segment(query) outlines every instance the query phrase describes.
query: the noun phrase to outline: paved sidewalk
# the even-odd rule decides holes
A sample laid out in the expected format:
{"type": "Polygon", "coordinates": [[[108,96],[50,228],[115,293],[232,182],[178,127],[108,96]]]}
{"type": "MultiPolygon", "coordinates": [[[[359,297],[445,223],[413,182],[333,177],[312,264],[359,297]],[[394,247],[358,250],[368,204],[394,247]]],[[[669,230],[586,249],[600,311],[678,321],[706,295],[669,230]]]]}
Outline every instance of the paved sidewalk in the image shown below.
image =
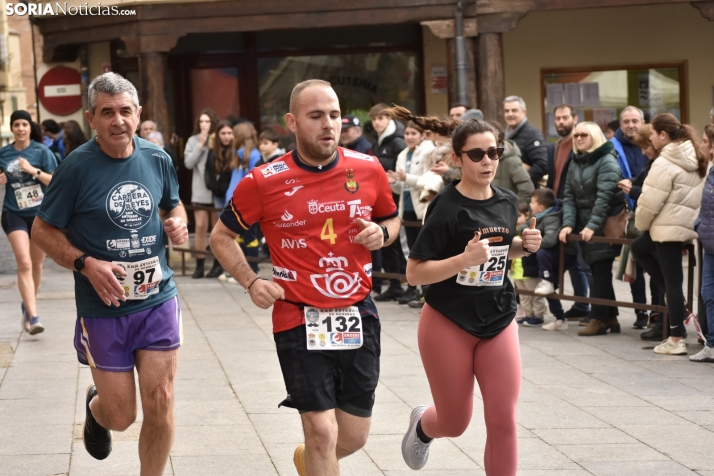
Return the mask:
{"type": "MultiPolygon", "coordinates": [[[[714,475],[714,364],[694,364],[681,357],[655,355],[630,327],[634,319],[632,311],[622,310],[623,334],[579,339],[575,324],[566,332],[545,332],[538,328],[520,328],[523,369],[523,381],[518,413],[519,435],[519,475],[542,476],[611,475],[615,476],[714,475]]],[[[276,408],[285,394],[272,339],[269,312],[255,308],[241,287],[207,279],[178,278],[185,334],[176,383],[176,438],[166,475],[295,475],[291,454],[301,439],[300,419],[294,410],[276,408]]],[[[102,463],[88,456],[81,441],[85,392],[91,372],[77,363],[72,341],[75,315],[71,273],[48,261],[38,308],[47,332],[33,337],[20,332],[20,300],[14,275],[0,275],[0,475],[139,475],[137,448],[140,423],[115,436],[114,452],[102,463]]],[[[431,402],[416,343],[417,311],[390,302],[379,306],[382,319],[382,371],[370,438],[364,450],[342,462],[342,475],[483,475],[484,424],[481,399],[476,397],[473,421],[462,437],[435,441],[426,469],[414,474],[401,460],[400,444],[412,406],[431,402]]],[[[629,288],[618,283],[617,292],[620,299],[629,299],[629,288]]],[[[690,355],[702,347],[690,336],[690,355]]]]}

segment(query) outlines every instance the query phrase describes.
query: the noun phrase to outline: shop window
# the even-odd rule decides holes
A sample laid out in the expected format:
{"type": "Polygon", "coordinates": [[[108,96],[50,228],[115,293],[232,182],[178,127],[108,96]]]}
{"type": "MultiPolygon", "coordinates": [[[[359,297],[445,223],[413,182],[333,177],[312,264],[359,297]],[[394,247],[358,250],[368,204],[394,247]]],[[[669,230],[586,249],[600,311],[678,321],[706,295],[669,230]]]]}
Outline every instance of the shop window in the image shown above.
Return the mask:
{"type": "Polygon", "coordinates": [[[224,68],[198,68],[190,70],[192,117],[195,119],[203,108],[212,108],[221,120],[231,115],[240,115],[238,88],[238,69],[234,67],[226,67],[224,68]]]}
{"type": "Polygon", "coordinates": [[[579,119],[596,122],[604,129],[608,122],[619,119],[619,115],[623,108],[629,105],[633,105],[643,110],[646,123],[658,114],[667,112],[674,114],[680,121],[687,122],[686,83],[684,63],[659,65],[644,65],[625,67],[612,67],[549,69],[541,70],[542,99],[544,107],[543,123],[546,127],[547,137],[553,139],[558,137],[554,124],[553,111],[556,106],[564,103],[569,104],[576,109],[579,119]]]}
{"type": "Polygon", "coordinates": [[[266,57],[258,59],[261,122],[263,126],[272,127],[282,137],[281,146],[290,146],[290,134],[285,125],[284,116],[289,110],[289,93],[296,83],[309,79],[324,79],[331,83],[339,98],[342,114],[354,114],[364,123],[369,121],[368,111],[374,105],[381,102],[389,104],[395,103],[414,111],[421,110],[421,102],[419,60],[417,51],[393,51],[362,53],[302,56],[266,57]]]}

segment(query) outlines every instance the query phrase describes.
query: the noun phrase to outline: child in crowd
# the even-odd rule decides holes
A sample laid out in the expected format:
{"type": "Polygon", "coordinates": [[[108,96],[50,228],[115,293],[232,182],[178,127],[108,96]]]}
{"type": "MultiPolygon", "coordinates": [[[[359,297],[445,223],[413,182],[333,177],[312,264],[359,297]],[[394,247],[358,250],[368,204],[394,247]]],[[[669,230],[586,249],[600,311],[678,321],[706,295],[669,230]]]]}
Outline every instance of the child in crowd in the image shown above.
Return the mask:
{"type": "Polygon", "coordinates": [[[285,154],[285,149],[279,148],[279,138],[276,132],[271,129],[263,130],[258,137],[259,144],[258,148],[261,155],[261,160],[256,166],[262,165],[268,163],[285,154]]]}
{"type": "MultiPolygon", "coordinates": [[[[540,280],[538,266],[537,257],[535,253],[514,261],[514,275],[521,278],[514,277],[514,282],[516,289],[534,291],[540,280]],[[520,264],[515,263],[520,260],[520,264]]],[[[546,311],[546,300],[542,297],[519,295],[522,307],[525,312],[525,318],[516,319],[518,323],[529,327],[535,327],[543,324],[546,311]]],[[[528,202],[519,202],[519,218],[517,223],[518,229],[518,237],[522,234],[523,229],[528,226],[527,222],[530,214],[528,202]]]]}
{"type": "MultiPolygon", "coordinates": [[[[514,287],[518,288],[515,281],[523,279],[523,273],[522,258],[517,258],[510,261],[509,276],[514,283],[514,287]]],[[[522,201],[519,201],[519,210],[517,224],[517,228],[519,228],[526,223],[527,219],[530,214],[530,210],[528,204],[522,201]]],[[[517,295],[517,310],[515,318],[517,323],[521,324],[527,316],[523,307],[520,301],[523,298],[519,295],[517,295]]]]}
{"type": "MultiPolygon", "coordinates": [[[[558,286],[560,256],[559,241],[559,233],[562,226],[562,202],[556,199],[553,191],[547,188],[540,188],[532,191],[530,207],[532,212],[536,218],[536,228],[540,230],[543,238],[541,248],[535,256],[538,264],[540,281],[534,290],[535,294],[546,296],[554,293],[558,286]]],[[[550,312],[555,316],[556,320],[543,325],[543,330],[567,330],[568,326],[560,299],[547,298],[550,312]]],[[[566,247],[566,269],[570,269],[576,262],[576,252],[570,242],[566,247]]]]}

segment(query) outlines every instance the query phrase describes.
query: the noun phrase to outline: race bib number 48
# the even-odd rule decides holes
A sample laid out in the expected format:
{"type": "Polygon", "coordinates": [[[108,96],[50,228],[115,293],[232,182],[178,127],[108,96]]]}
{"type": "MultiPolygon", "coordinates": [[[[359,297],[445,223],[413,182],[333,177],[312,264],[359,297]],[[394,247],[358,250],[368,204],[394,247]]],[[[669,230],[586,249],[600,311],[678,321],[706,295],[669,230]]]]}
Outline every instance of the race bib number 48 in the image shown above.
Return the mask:
{"type": "Polygon", "coordinates": [[[19,210],[31,208],[41,205],[44,195],[40,184],[29,186],[20,188],[15,191],[15,195],[19,210]]]}
{"type": "Polygon", "coordinates": [[[509,245],[502,246],[490,246],[491,257],[487,262],[477,266],[471,266],[459,272],[456,279],[457,283],[466,286],[501,286],[507,271],[507,264],[509,245]]]}
{"type": "Polygon", "coordinates": [[[313,307],[305,307],[307,350],[331,350],[354,349],[361,347],[363,342],[362,320],[357,307],[352,306],[347,308],[333,309],[321,309],[313,307]]]}
{"type": "Polygon", "coordinates": [[[117,277],[125,292],[125,296],[127,300],[143,300],[154,294],[159,293],[159,285],[163,277],[158,257],[148,259],[136,262],[112,262],[124,268],[127,274],[125,277],[117,277]]]}

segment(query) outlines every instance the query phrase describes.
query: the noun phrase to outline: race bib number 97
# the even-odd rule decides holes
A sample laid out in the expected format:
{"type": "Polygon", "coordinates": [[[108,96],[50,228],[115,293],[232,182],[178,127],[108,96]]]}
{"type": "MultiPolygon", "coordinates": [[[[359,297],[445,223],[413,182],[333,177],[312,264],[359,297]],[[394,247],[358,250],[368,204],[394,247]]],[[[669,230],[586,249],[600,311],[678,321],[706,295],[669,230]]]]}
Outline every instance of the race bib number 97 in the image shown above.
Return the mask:
{"type": "Polygon", "coordinates": [[[148,259],[136,262],[112,262],[124,268],[127,274],[125,277],[117,277],[125,292],[125,296],[127,300],[143,300],[154,294],[159,293],[159,285],[163,276],[158,257],[148,259]]]}
{"type": "Polygon", "coordinates": [[[509,246],[490,246],[491,257],[487,262],[477,266],[471,266],[459,272],[456,279],[457,283],[466,286],[501,286],[506,275],[507,271],[507,264],[509,246]]]}
{"type": "Polygon", "coordinates": [[[331,309],[320,309],[313,307],[305,307],[304,311],[305,315],[307,346],[307,350],[331,350],[354,349],[361,347],[363,342],[362,320],[357,307],[352,306],[347,308],[331,309]]]}

